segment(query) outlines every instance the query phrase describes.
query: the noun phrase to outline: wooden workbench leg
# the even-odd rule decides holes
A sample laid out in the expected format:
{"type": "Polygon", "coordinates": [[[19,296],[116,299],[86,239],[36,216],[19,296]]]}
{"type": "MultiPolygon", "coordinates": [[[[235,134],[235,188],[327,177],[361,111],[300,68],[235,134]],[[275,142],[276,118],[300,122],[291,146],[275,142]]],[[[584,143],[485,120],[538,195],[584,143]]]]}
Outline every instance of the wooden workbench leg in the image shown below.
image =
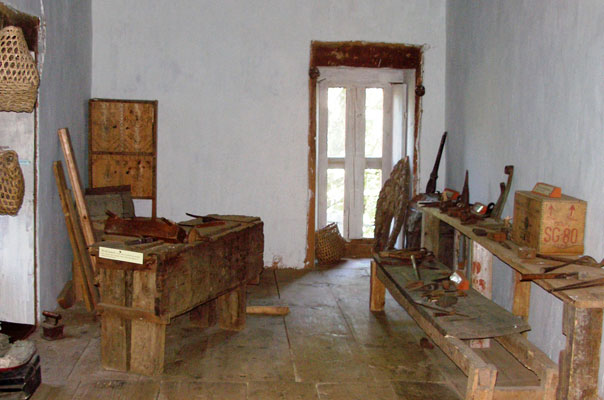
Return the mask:
{"type": "Polygon", "coordinates": [[[421,246],[433,252],[438,259],[439,250],[440,234],[440,220],[437,218],[427,213],[422,213],[421,236],[421,246]]]}
{"type": "Polygon", "coordinates": [[[132,331],[131,350],[130,371],[147,375],[157,375],[163,373],[164,363],[165,335],[166,325],[137,320],[132,320],[132,331]]]}
{"type": "Polygon", "coordinates": [[[217,298],[217,307],[218,321],[220,328],[228,330],[241,330],[245,327],[246,309],[246,284],[244,284],[231,291],[217,298]]]}
{"type": "MultiPolygon", "coordinates": [[[[492,273],[493,255],[485,248],[475,241],[472,241],[471,264],[472,268],[471,273],[471,284],[473,288],[487,298],[492,299],[492,273]]],[[[472,340],[469,347],[476,348],[486,348],[490,347],[490,339],[481,339],[477,340],[472,340]]]]}
{"type": "Polygon", "coordinates": [[[603,309],[583,309],[564,303],[563,332],[566,336],[566,347],[561,353],[559,362],[560,370],[560,383],[557,398],[561,400],[585,400],[598,399],[597,389],[603,316],[603,309]]]}
{"type": "MultiPolygon", "coordinates": [[[[530,305],[531,289],[531,282],[524,282],[520,281],[522,275],[515,270],[513,271],[514,277],[513,297],[512,314],[522,317],[522,319],[528,322],[530,305]]],[[[528,332],[524,332],[523,336],[527,336],[528,332]]]]}
{"type": "Polygon", "coordinates": [[[465,400],[489,400],[493,399],[494,391],[497,375],[497,369],[493,368],[481,368],[471,367],[470,372],[469,370],[466,389],[465,400]]]}
{"type": "Polygon", "coordinates": [[[214,299],[199,306],[190,311],[189,317],[192,324],[201,328],[207,328],[212,326],[216,324],[217,319],[216,306],[217,301],[218,300],[214,299]]]}
{"type": "MultiPolygon", "coordinates": [[[[103,368],[112,370],[127,371],[129,367],[130,347],[130,320],[122,318],[122,317],[113,313],[105,311],[101,317],[101,364],[103,368]]],[[[99,268],[99,274],[102,302],[107,304],[124,307],[126,305],[124,295],[127,285],[127,275],[124,271],[99,268]]]]}
{"type": "Polygon", "coordinates": [[[385,287],[383,283],[378,279],[377,274],[377,265],[375,261],[371,261],[370,286],[370,311],[375,312],[380,312],[384,310],[385,302],[385,287]]]}

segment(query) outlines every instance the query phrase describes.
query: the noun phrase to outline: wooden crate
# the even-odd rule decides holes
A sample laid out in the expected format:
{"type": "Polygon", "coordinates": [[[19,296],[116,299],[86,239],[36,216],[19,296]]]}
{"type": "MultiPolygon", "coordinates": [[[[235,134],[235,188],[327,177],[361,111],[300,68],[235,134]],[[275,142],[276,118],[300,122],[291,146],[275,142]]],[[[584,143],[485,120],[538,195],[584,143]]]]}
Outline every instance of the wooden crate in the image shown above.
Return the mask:
{"type": "Polygon", "coordinates": [[[563,195],[559,198],[550,198],[527,191],[516,191],[515,196],[513,225],[512,234],[512,239],[515,243],[535,248],[540,253],[569,255],[584,254],[584,231],[587,202],[570,196],[563,195]]]}

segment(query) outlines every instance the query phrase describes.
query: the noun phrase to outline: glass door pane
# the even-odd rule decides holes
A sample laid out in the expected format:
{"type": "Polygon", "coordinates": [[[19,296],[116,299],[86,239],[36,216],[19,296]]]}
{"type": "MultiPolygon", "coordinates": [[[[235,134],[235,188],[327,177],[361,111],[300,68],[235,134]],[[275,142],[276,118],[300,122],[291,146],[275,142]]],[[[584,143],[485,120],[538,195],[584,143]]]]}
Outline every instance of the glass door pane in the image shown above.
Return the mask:
{"type": "Polygon", "coordinates": [[[383,116],[384,92],[382,88],[367,88],[365,91],[365,157],[371,158],[382,157],[383,125],[383,116]]]}
{"type": "Polygon", "coordinates": [[[364,182],[363,197],[364,201],[363,214],[363,238],[374,238],[374,230],[375,216],[377,201],[382,184],[382,173],[381,169],[365,169],[364,174],[364,182]]]}
{"type": "Polygon", "coordinates": [[[327,141],[327,157],[345,157],[345,140],[346,118],[346,88],[340,87],[332,87],[328,89],[328,118],[327,141]]]}
{"type": "Polygon", "coordinates": [[[345,169],[327,169],[327,188],[326,192],[327,202],[327,218],[326,220],[327,224],[334,222],[338,224],[338,228],[341,234],[344,232],[344,210],[345,188],[345,169]]]}

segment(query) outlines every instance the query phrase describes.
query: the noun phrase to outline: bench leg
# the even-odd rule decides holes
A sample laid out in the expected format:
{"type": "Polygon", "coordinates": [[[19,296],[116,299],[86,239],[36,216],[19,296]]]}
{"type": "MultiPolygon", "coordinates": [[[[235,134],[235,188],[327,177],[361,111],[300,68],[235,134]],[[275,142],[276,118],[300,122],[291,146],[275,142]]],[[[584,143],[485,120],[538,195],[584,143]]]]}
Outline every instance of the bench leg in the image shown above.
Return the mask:
{"type": "Polygon", "coordinates": [[[385,287],[383,283],[377,278],[377,265],[375,261],[371,261],[370,288],[370,310],[373,312],[380,312],[384,310],[385,302],[385,287]]]}
{"type": "Polygon", "coordinates": [[[164,363],[165,337],[166,325],[143,321],[136,320],[132,320],[132,332],[130,360],[130,371],[146,375],[157,375],[163,373],[164,363]]]}
{"type": "Polygon", "coordinates": [[[227,330],[241,330],[245,327],[246,309],[246,284],[244,284],[231,291],[217,298],[218,321],[220,328],[227,330]]]}
{"type": "Polygon", "coordinates": [[[217,319],[216,306],[218,300],[214,299],[199,306],[190,311],[189,317],[191,324],[192,324],[201,328],[207,328],[212,326],[216,324],[217,319]]]}

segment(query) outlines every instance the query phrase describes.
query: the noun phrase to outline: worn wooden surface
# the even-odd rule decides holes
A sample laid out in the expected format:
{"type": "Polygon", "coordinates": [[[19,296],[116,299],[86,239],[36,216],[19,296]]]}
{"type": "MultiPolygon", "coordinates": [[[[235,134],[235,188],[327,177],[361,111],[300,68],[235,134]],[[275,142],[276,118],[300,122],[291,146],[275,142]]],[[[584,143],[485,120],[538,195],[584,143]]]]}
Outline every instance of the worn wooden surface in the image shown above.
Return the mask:
{"type": "Polygon", "coordinates": [[[219,230],[220,226],[207,227],[213,234],[201,235],[206,239],[188,244],[162,244],[142,249],[137,245],[129,246],[119,242],[105,242],[98,245],[142,252],[144,256],[144,265],[98,258],[98,264],[101,271],[101,306],[103,327],[101,336],[103,364],[107,369],[128,370],[147,375],[160,374],[164,369],[165,325],[173,318],[188,311],[196,309],[192,318],[200,320],[200,325],[211,324],[212,315],[205,316],[206,321],[202,321],[204,309],[198,309],[206,302],[210,308],[215,302],[220,326],[225,329],[240,330],[245,326],[245,290],[247,282],[258,275],[263,267],[263,224],[257,217],[223,216],[231,224],[231,229],[219,230]]]}
{"type": "Polygon", "coordinates": [[[89,103],[89,178],[90,186],[94,188],[107,186],[130,185],[133,198],[152,200],[152,217],[156,216],[156,185],[157,147],[157,101],[146,101],[99,99],[91,99],[89,103]]]}
{"type": "MultiPolygon", "coordinates": [[[[489,338],[522,332],[531,329],[527,323],[486,298],[473,289],[469,289],[466,297],[459,297],[456,305],[451,308],[470,317],[456,316],[434,317],[434,311],[423,307],[417,307],[420,314],[438,329],[441,334],[453,336],[462,339],[472,339],[489,338]]],[[[416,280],[413,269],[408,266],[378,265],[378,278],[381,272],[390,279],[403,296],[411,303],[426,303],[421,297],[421,291],[415,290],[409,290],[405,288],[408,283],[416,280]]],[[[429,282],[433,279],[443,276],[433,270],[420,268],[423,282],[429,282]]]]}
{"type": "MultiPolygon", "coordinates": [[[[465,399],[510,399],[527,398],[553,400],[558,381],[557,366],[546,355],[517,333],[509,333],[501,335],[494,335],[506,351],[502,352],[501,347],[472,350],[469,345],[469,341],[465,342],[450,334],[437,324],[446,325],[443,321],[436,322],[426,310],[416,304],[418,300],[408,293],[401,284],[413,280],[413,274],[410,268],[378,265],[377,271],[379,277],[394,297],[416,321],[424,331],[455,363],[468,377],[465,389],[465,399]],[[506,371],[501,379],[497,378],[500,370],[506,371]],[[490,362],[496,362],[497,368],[490,362]],[[529,371],[535,371],[536,375],[529,371]]],[[[473,318],[472,310],[466,305],[462,310],[473,318]]],[[[476,293],[477,298],[487,301],[482,295],[476,293]]],[[[472,323],[473,319],[466,319],[465,324],[472,323]]],[[[464,320],[458,316],[446,317],[464,320]]]]}
{"type": "Polygon", "coordinates": [[[597,392],[597,384],[599,372],[600,356],[600,350],[602,331],[603,313],[601,309],[581,309],[565,303],[563,318],[563,332],[566,337],[566,348],[561,352],[560,363],[560,375],[561,382],[558,394],[558,399],[576,400],[581,399],[598,399],[597,392]]]}
{"type": "MultiPolygon", "coordinates": [[[[488,299],[492,299],[493,279],[493,255],[477,242],[472,241],[471,246],[471,271],[470,278],[472,288],[488,299]]],[[[480,339],[472,342],[470,347],[477,348],[486,348],[490,346],[490,339],[480,339]]]]}

